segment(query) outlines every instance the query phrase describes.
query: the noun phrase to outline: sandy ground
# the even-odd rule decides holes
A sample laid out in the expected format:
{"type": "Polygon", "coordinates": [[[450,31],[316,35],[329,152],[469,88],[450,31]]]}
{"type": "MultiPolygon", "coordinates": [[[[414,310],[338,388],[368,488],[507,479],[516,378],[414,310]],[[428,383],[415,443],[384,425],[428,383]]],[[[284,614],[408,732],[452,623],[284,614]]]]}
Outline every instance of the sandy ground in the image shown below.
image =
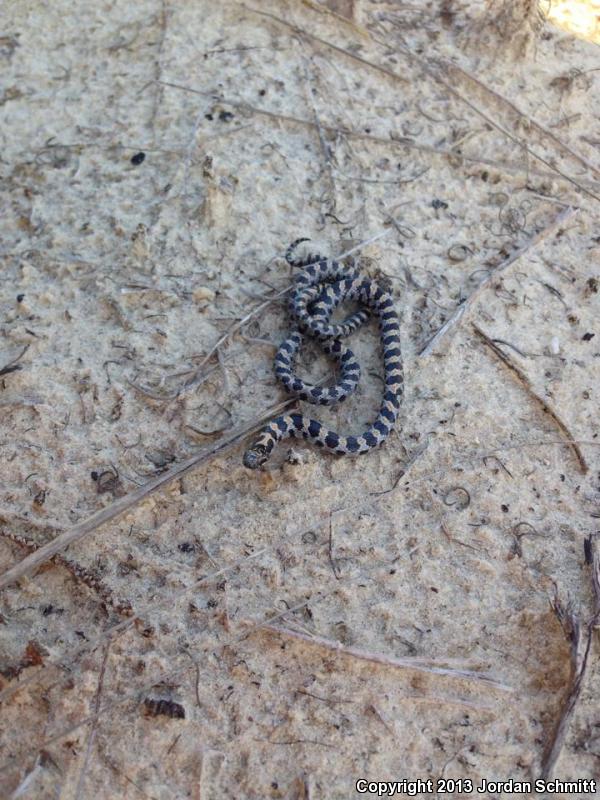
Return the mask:
{"type": "MultiPolygon", "coordinates": [[[[272,353],[288,327],[282,301],[265,302],[290,283],[281,255],[291,239],[308,235],[324,253],[337,254],[385,232],[357,254],[364,272],[389,282],[401,311],[407,388],[399,429],[382,449],[358,460],[328,457],[304,446],[282,447],[262,475],[241,467],[242,443],[233,443],[144,498],[2,592],[0,612],[0,796],[35,798],[350,798],[357,780],[443,779],[585,780],[600,775],[599,656],[596,636],[600,464],[598,407],[600,380],[600,80],[598,48],[550,25],[497,19],[481,4],[336,2],[337,17],[318,4],[260,2],[278,21],[225,0],[59,1],[7,0],[1,10],[0,251],[0,569],[5,572],[37,547],[112,504],[258,417],[284,397],[272,374],[272,353]]],[[[343,432],[357,431],[374,416],[382,392],[376,330],[364,329],[352,338],[364,375],[357,397],[317,415],[343,432]]],[[[301,358],[303,372],[318,380],[332,375],[327,361],[309,349],[301,358]]],[[[466,783],[451,796],[498,796],[469,792],[466,783]]]]}

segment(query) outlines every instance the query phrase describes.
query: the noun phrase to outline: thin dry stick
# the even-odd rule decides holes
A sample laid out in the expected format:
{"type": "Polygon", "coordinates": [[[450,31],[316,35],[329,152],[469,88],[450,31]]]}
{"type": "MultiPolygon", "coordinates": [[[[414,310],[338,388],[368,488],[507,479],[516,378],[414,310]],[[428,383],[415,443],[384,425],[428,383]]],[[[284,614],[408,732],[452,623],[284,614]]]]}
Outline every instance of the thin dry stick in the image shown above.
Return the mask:
{"type": "Polygon", "coordinates": [[[328,176],[330,196],[329,209],[333,213],[336,208],[336,186],[334,174],[331,161],[331,149],[325,138],[323,127],[322,127],[313,96],[312,84],[307,64],[303,62],[303,69],[305,81],[304,87],[306,100],[312,111],[314,121],[317,131],[326,171],[328,176]]]}
{"type": "MultiPolygon", "coordinates": [[[[462,95],[457,91],[448,83],[438,76],[436,76],[438,81],[453,95],[460,100],[477,114],[534,158],[577,188],[583,193],[600,203],[600,196],[589,190],[585,186],[557,167],[534,150],[527,144],[525,140],[519,138],[486,114],[467,98],[462,95]]],[[[422,62],[421,65],[431,77],[436,74],[428,70],[422,62]]]]}
{"type": "Polygon", "coordinates": [[[182,374],[187,374],[192,373],[192,376],[185,383],[183,388],[176,391],[169,395],[162,395],[151,390],[133,381],[126,379],[127,384],[146,397],[161,402],[170,402],[177,399],[185,389],[189,389],[193,384],[197,387],[207,381],[220,367],[218,365],[199,375],[197,369],[191,370],[187,370],[182,374]]]}
{"type": "MultiPolygon", "coordinates": [[[[356,33],[366,38],[370,38],[367,30],[360,25],[354,22],[352,18],[336,12],[333,9],[321,4],[317,1],[313,0],[302,0],[302,4],[321,15],[332,17],[334,21],[341,22],[346,25],[351,27],[356,33]]],[[[331,5],[339,5],[334,1],[329,4],[331,5]]]]}
{"type": "Polygon", "coordinates": [[[69,652],[70,659],[67,664],[57,663],[47,660],[34,670],[30,668],[26,677],[8,686],[0,692],[0,703],[4,703],[16,693],[27,686],[37,682],[38,678],[46,678],[49,670],[70,670],[77,658],[91,652],[99,646],[102,642],[115,637],[136,624],[136,618],[129,618],[110,627],[95,639],[87,642],[69,652]]]}
{"type": "Polygon", "coordinates": [[[270,419],[294,403],[295,399],[290,399],[267,410],[250,422],[240,426],[227,436],[204,448],[194,455],[102,509],[59,535],[53,540],[40,548],[0,576],[0,591],[38,567],[69,546],[92,532],[105,523],[125,513],[145,499],[158,489],[181,477],[196,466],[210,460],[235,444],[245,436],[260,429],[266,420],[270,419]]]}
{"type": "MultiPolygon", "coordinates": [[[[513,688],[496,680],[490,675],[460,668],[455,669],[437,664],[433,661],[419,658],[410,658],[400,659],[376,653],[349,648],[325,638],[304,634],[286,628],[274,627],[272,623],[292,612],[306,606],[308,602],[316,603],[335,594],[334,589],[316,598],[312,597],[295,606],[274,615],[259,623],[248,628],[240,635],[230,635],[216,646],[219,651],[246,638],[261,629],[267,629],[279,635],[293,636],[314,644],[361,659],[385,665],[463,680],[481,682],[494,689],[513,693],[513,688]]],[[[186,654],[192,661],[192,665],[178,667],[155,678],[142,690],[138,689],[102,705],[99,712],[105,713],[130,701],[135,701],[145,692],[158,683],[172,683],[182,680],[194,667],[201,653],[215,652],[214,644],[208,642],[193,655],[186,650],[186,654]]],[[[39,747],[48,747],[92,721],[94,715],[90,715],[51,735],[39,747]]]]}
{"type": "MultiPolygon", "coordinates": [[[[523,164],[505,162],[478,156],[474,156],[435,146],[418,142],[409,137],[388,138],[366,133],[342,126],[334,126],[321,122],[321,129],[329,133],[333,133],[355,139],[374,142],[390,146],[412,149],[440,156],[454,162],[458,160],[494,168],[510,174],[521,174],[523,170],[523,164]]],[[[272,111],[243,102],[234,100],[213,92],[204,91],[176,83],[164,81],[156,81],[162,85],[206,97],[214,98],[235,108],[254,113],[276,120],[313,128],[317,127],[315,121],[272,111]]],[[[536,177],[557,179],[555,171],[542,171],[530,170],[529,174],[536,177]]],[[[588,182],[592,187],[596,188],[594,181],[588,182]]]]}
{"type": "Polygon", "coordinates": [[[41,752],[38,754],[33,767],[25,776],[10,796],[10,800],[17,800],[17,798],[24,797],[30,788],[32,787],[38,776],[43,769],[43,764],[44,758],[41,752]]]}
{"type": "MultiPolygon", "coordinates": [[[[245,639],[254,632],[288,614],[295,609],[286,609],[285,611],[266,619],[250,628],[245,630],[241,635],[228,637],[226,641],[220,643],[221,647],[245,639]]],[[[162,674],[150,682],[144,691],[147,691],[158,682],[172,682],[182,679],[190,671],[191,667],[182,667],[162,674]]],[[[88,716],[46,739],[41,746],[46,747],[66,736],[90,722],[92,717],[88,716]]],[[[13,687],[9,687],[0,694],[0,700],[4,700],[16,693],[25,683],[31,683],[41,676],[39,671],[35,674],[13,687]]],[[[104,705],[101,710],[105,712],[126,702],[135,700],[140,694],[139,689],[117,700],[111,701],[104,705]]],[[[241,565],[263,552],[274,549],[275,545],[271,546],[240,561],[229,567],[204,577],[199,581],[210,580],[228,570],[241,565]]],[[[130,627],[135,621],[130,619],[102,635],[99,640],[81,648],[79,652],[91,650],[102,640],[118,628],[130,627]]],[[[337,514],[360,508],[368,507],[380,501],[376,499],[372,499],[365,504],[363,499],[349,507],[338,509],[337,514]]],[[[327,523],[330,515],[325,515],[311,523],[310,529],[313,530],[327,523]]],[[[314,604],[334,595],[336,590],[331,591],[309,599],[314,604]]],[[[415,657],[410,663],[414,666],[430,665],[429,661],[415,657]]],[[[428,473],[422,480],[430,481],[433,476],[445,473],[445,469],[428,473]]],[[[377,576],[387,574],[388,566],[381,570],[375,570],[371,577],[375,580],[377,576]]],[[[297,526],[286,538],[293,536],[297,539],[302,531],[297,526]]],[[[184,596],[189,589],[187,586],[177,597],[184,596]]],[[[209,643],[203,652],[210,652],[212,647],[209,643]]],[[[297,608],[305,607],[307,601],[303,601],[297,608]]],[[[452,660],[444,659],[446,665],[450,664],[452,660]]],[[[411,485],[416,484],[413,479],[411,485]]]]}
{"type": "MultiPolygon", "coordinates": [[[[121,613],[131,614],[131,608],[129,603],[113,596],[112,591],[107,587],[89,570],[57,553],[50,559],[56,564],[65,568],[78,580],[85,584],[100,597],[103,603],[121,613]]],[[[0,528],[0,536],[5,538],[32,552],[36,552],[42,546],[29,538],[11,531],[0,528]]],[[[54,527],[54,531],[58,532],[62,529],[54,527]]]]}
{"type": "MultiPolygon", "coordinates": [[[[91,721],[92,717],[90,716],[78,721],[66,729],[62,730],[45,740],[42,746],[48,746],[73,732],[81,727],[91,721]]],[[[186,668],[177,668],[170,672],[164,673],[159,677],[153,680],[148,684],[147,690],[160,681],[169,682],[182,679],[190,670],[190,666],[186,668]]],[[[263,623],[259,623],[251,629],[245,631],[241,636],[234,637],[229,637],[226,642],[221,642],[221,646],[224,647],[234,641],[238,641],[247,637],[254,631],[269,625],[272,621],[289,613],[291,609],[287,609],[286,611],[273,617],[266,619],[263,623]]],[[[125,696],[110,702],[103,706],[101,710],[104,712],[119,706],[128,701],[135,700],[140,694],[139,689],[125,696]]],[[[413,486],[416,480],[425,480],[430,481],[433,476],[445,473],[446,469],[438,470],[428,473],[419,479],[411,480],[413,486]]],[[[413,668],[418,666],[427,665],[431,663],[423,659],[414,658],[416,659],[407,659],[413,668]]],[[[329,518],[328,515],[320,520],[311,525],[311,529],[327,523],[329,518]]],[[[312,602],[318,602],[326,597],[335,593],[335,589],[317,598],[311,598],[312,602]]],[[[20,688],[23,684],[16,687],[11,687],[5,691],[11,695],[20,688]]],[[[457,671],[463,674],[464,670],[454,670],[450,669],[449,672],[454,675],[457,671]]],[[[122,624],[128,627],[132,624],[133,620],[129,620],[122,624]]],[[[473,673],[480,681],[483,677],[478,673],[473,673]]],[[[379,500],[372,500],[366,505],[372,505],[379,500]]],[[[350,510],[347,508],[343,509],[339,509],[339,513],[350,510]]],[[[352,509],[359,507],[359,504],[353,504],[352,509]]],[[[303,602],[297,608],[303,607],[307,603],[303,602]]],[[[450,663],[447,658],[443,661],[446,664],[450,663]]],[[[480,455],[482,454],[478,451],[472,455],[480,455]]],[[[0,695],[0,699],[4,699],[4,693],[0,695]]],[[[92,648],[98,644],[92,642],[92,648]]],[[[210,575],[205,578],[210,579],[210,575]]],[[[502,688],[502,684],[497,685],[502,688]]],[[[211,649],[209,644],[208,651],[211,649]]],[[[385,567],[386,573],[388,568],[385,567]]],[[[280,629],[276,629],[278,633],[280,629]]],[[[311,640],[315,637],[310,637],[311,640]]]]}
{"type": "Polygon", "coordinates": [[[586,158],[569,147],[565,142],[520,109],[510,100],[488,86],[479,79],[457,64],[444,60],[439,63],[443,70],[448,70],[457,72],[474,83],[486,93],[496,100],[508,107],[520,118],[527,121],[527,124],[537,131],[544,137],[548,138],[556,144],[566,153],[578,161],[585,167],[600,176],[600,169],[587,160],[586,158]]]}
{"type": "Polygon", "coordinates": [[[110,637],[106,644],[100,670],[97,689],[94,701],[94,710],[88,740],[81,770],[75,792],[75,800],[79,800],[82,795],[84,783],[94,741],[95,740],[100,710],[100,704],[103,687],[107,661],[111,643],[110,637]]]}
{"type": "Polygon", "coordinates": [[[203,358],[196,370],[194,374],[197,375],[199,371],[203,368],[225,342],[245,325],[254,317],[258,315],[272,303],[287,294],[293,287],[290,285],[266,300],[250,312],[243,318],[232,325],[218,340],[215,344],[203,358]]]}
{"type": "Polygon", "coordinates": [[[455,669],[437,666],[433,660],[426,664],[421,660],[389,656],[382,653],[346,646],[339,642],[315,635],[304,634],[298,631],[265,623],[260,627],[278,635],[295,638],[323,648],[355,658],[397,668],[414,670],[427,673],[483,682],[497,689],[508,692],[514,692],[513,688],[496,680],[485,673],[479,673],[469,670],[455,669]]]}
{"type": "Polygon", "coordinates": [[[527,391],[536,401],[541,407],[543,411],[551,417],[561,432],[565,437],[565,444],[571,448],[580,467],[580,471],[584,474],[588,471],[588,466],[586,461],[578,444],[574,440],[572,435],[566,425],[552,408],[534,390],[526,374],[516,365],[514,361],[497,346],[494,341],[487,336],[479,327],[474,324],[472,326],[474,331],[480,338],[509,369],[516,375],[527,391]]]}
{"type": "MultiPolygon", "coordinates": [[[[536,122],[528,118],[513,104],[486,86],[457,65],[443,61],[436,63],[437,72],[431,67],[432,62],[423,60],[404,43],[400,49],[408,58],[419,66],[425,74],[439,82],[452,95],[469,107],[479,116],[522,148],[529,154],[560,176],[592,198],[600,201],[600,197],[587,189],[580,183],[562,171],[542,156],[531,149],[526,142],[513,134],[485,113],[477,106],[457,91],[452,84],[447,82],[443,76],[448,73],[448,68],[453,68],[458,72],[476,82],[479,86],[497,99],[506,103],[516,113],[525,118],[543,135],[551,139],[570,155],[593,171],[598,172],[597,168],[568,147],[560,140],[536,122]]],[[[372,36],[367,31],[367,34],[371,40],[386,47],[386,43],[372,36]]]]}
{"type": "Polygon", "coordinates": [[[561,211],[548,226],[537,233],[503,261],[485,278],[481,282],[464,302],[459,305],[451,316],[420,351],[419,356],[426,356],[431,354],[439,342],[448,331],[458,324],[468,309],[472,307],[481,294],[498,276],[530,250],[534,248],[563,225],[577,213],[578,209],[569,207],[561,211]]]}
{"type": "Polygon", "coordinates": [[[308,37],[314,41],[316,41],[335,51],[348,57],[370,68],[374,68],[391,78],[395,81],[399,80],[404,83],[410,83],[410,78],[404,78],[396,73],[380,65],[375,64],[353,52],[336,45],[313,34],[284,19],[266,11],[261,11],[241,3],[241,7],[254,14],[268,18],[293,30],[300,36],[308,37]]]}
{"type": "MultiPolygon", "coordinates": [[[[446,81],[422,59],[415,55],[406,45],[402,51],[412,60],[419,65],[426,75],[434,79],[446,88],[446,90],[470,108],[479,116],[502,133],[551,170],[562,177],[581,191],[596,200],[600,202],[600,197],[587,189],[577,181],[548,161],[544,157],[532,150],[526,142],[513,134],[480,109],[467,98],[460,94],[451,84],[446,81]]],[[[347,49],[340,47],[305,30],[290,22],[268,12],[258,10],[241,4],[243,8],[258,15],[269,18],[284,26],[294,30],[298,35],[306,36],[315,41],[358,62],[392,78],[396,81],[406,82],[408,79],[374,62],[368,60],[347,49]]],[[[371,37],[372,41],[381,44],[386,44],[375,38],[371,37]]]]}
{"type": "Polygon", "coordinates": [[[542,758],[541,773],[542,778],[547,780],[552,776],[555,765],[561,753],[573,713],[579,699],[588,662],[593,637],[600,618],[600,555],[596,539],[592,537],[591,541],[592,553],[592,580],[594,592],[594,611],[586,627],[586,637],[583,637],[579,620],[572,615],[570,619],[571,657],[571,680],[569,690],[556,726],[542,758]]]}
{"type": "Polygon", "coordinates": [[[329,562],[331,566],[332,571],[336,580],[340,580],[340,577],[337,571],[335,561],[333,557],[333,537],[332,510],[329,515],[329,526],[328,549],[328,556],[329,562]]]}
{"type": "Polygon", "coordinates": [[[388,229],[373,236],[366,240],[362,241],[348,250],[337,256],[334,256],[336,260],[340,261],[352,254],[376,241],[389,235],[391,231],[388,229]]]}
{"type": "Polygon", "coordinates": [[[5,395],[0,401],[0,408],[12,406],[17,407],[34,407],[38,405],[47,405],[46,400],[42,397],[38,395],[25,395],[15,396],[5,395]]]}
{"type": "MultiPolygon", "coordinates": [[[[141,622],[145,624],[139,617],[131,617],[126,620],[118,623],[108,628],[94,640],[88,641],[70,653],[70,661],[66,664],[45,660],[43,666],[38,667],[35,671],[29,670],[26,677],[0,691],[0,703],[4,702],[27,685],[37,682],[38,678],[47,678],[49,670],[71,670],[77,658],[91,652],[105,640],[141,622]]],[[[255,559],[273,550],[274,546],[260,549],[216,571],[197,578],[192,586],[187,586],[179,592],[173,593],[169,600],[173,603],[185,596],[188,592],[196,590],[201,584],[214,581],[218,578],[240,568],[247,567],[255,559]]]]}
{"type": "Polygon", "coordinates": [[[302,609],[306,607],[310,601],[318,602],[334,594],[333,590],[325,593],[321,593],[317,599],[310,597],[298,604],[287,608],[283,611],[271,616],[262,621],[252,625],[235,637],[232,641],[236,643],[244,640],[254,633],[262,629],[271,623],[283,618],[289,614],[302,609]]]}
{"type": "Polygon", "coordinates": [[[413,703],[418,703],[422,702],[430,704],[433,703],[441,705],[449,705],[481,711],[488,711],[497,717],[498,709],[497,703],[476,702],[457,697],[452,697],[428,691],[429,692],[412,692],[403,694],[401,698],[413,703]]]}
{"type": "MultiPolygon", "coordinates": [[[[155,478],[74,526],[34,552],[0,576],[0,590],[13,583],[39,566],[73,543],[81,539],[107,522],[125,513],[159,488],[182,476],[199,464],[209,460],[238,442],[242,438],[258,430],[268,420],[295,403],[294,397],[262,413],[259,417],[237,428],[234,432],[203,449],[198,453],[155,478]]],[[[290,287],[261,304],[219,339],[208,355],[203,360],[201,367],[216,352],[226,338],[275,299],[289,291],[290,287]]],[[[340,260],[389,234],[389,229],[374,235],[336,257],[340,260]]]]}

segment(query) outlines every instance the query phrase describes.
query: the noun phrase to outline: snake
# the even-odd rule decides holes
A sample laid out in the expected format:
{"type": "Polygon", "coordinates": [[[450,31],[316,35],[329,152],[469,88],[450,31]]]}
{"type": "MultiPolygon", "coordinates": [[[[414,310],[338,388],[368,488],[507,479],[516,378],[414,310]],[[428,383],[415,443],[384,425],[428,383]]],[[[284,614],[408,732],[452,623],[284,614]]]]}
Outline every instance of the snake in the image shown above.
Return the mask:
{"type": "Polygon", "coordinates": [[[291,243],[285,254],[286,262],[295,270],[289,306],[289,312],[294,328],[280,346],[274,360],[275,374],[289,393],[299,399],[317,405],[330,405],[342,402],[356,390],[360,379],[360,367],[353,352],[341,341],[367,322],[372,315],[377,316],[384,364],[384,390],[378,415],[369,427],[359,435],[343,436],[310,417],[300,413],[283,414],[269,421],[243,455],[243,465],[249,469],[258,469],[269,459],[277,443],[290,437],[303,439],[328,452],[341,455],[357,455],[364,454],[381,445],[394,429],[399,413],[404,387],[403,364],[401,352],[400,325],[391,294],[376,281],[363,275],[356,269],[346,267],[335,260],[314,253],[302,257],[294,255],[299,244],[310,240],[301,238],[291,243]],[[340,376],[334,385],[327,387],[308,384],[294,373],[295,359],[306,337],[313,339],[338,365],[340,376]],[[339,323],[331,323],[331,317],[336,308],[346,301],[357,301],[359,309],[339,323]]]}

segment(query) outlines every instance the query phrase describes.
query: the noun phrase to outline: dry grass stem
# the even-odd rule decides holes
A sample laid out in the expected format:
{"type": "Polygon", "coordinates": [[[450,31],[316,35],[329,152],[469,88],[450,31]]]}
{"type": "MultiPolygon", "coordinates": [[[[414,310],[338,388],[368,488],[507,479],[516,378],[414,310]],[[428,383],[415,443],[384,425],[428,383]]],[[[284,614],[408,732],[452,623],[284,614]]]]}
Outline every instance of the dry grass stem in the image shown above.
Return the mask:
{"type": "Polygon", "coordinates": [[[496,101],[510,109],[520,120],[525,120],[527,125],[558,146],[564,153],[578,161],[583,166],[600,177],[600,169],[570,147],[561,139],[521,110],[510,100],[488,86],[475,76],[457,64],[445,60],[439,62],[442,70],[456,73],[470,81],[496,101]]]}
{"type": "Polygon", "coordinates": [[[27,675],[0,691],[0,703],[4,703],[23,688],[30,687],[39,680],[48,676],[48,670],[61,670],[70,671],[76,660],[82,656],[90,653],[105,641],[119,635],[135,625],[136,621],[133,617],[111,626],[99,636],[70,651],[68,664],[56,663],[49,659],[45,660],[43,665],[29,669],[27,675]]]}
{"type": "Polygon", "coordinates": [[[110,637],[105,646],[104,653],[100,669],[97,689],[94,700],[94,710],[82,765],[74,796],[76,800],[83,796],[83,789],[90,759],[92,750],[96,735],[100,711],[100,704],[103,688],[107,662],[111,643],[110,637]]]}
{"type": "MultiPolygon", "coordinates": [[[[526,142],[515,135],[483,111],[474,103],[458,91],[424,60],[420,58],[405,46],[402,51],[421,68],[423,72],[443,86],[451,95],[455,97],[488,123],[553,172],[559,175],[588,196],[600,202],[600,196],[589,190],[582,184],[561,170],[541,155],[530,148],[526,142]]],[[[406,83],[409,79],[402,76],[391,70],[317,36],[275,15],[246,6],[242,4],[243,8],[261,16],[267,17],[284,26],[295,31],[300,36],[307,37],[330,49],[354,60],[391,78],[395,81],[406,83]]],[[[385,45],[381,40],[371,37],[374,42],[385,45]]]]}
{"type": "Polygon", "coordinates": [[[304,83],[303,87],[306,101],[311,110],[317,132],[326,172],[328,177],[329,189],[330,195],[328,205],[328,209],[331,213],[335,212],[336,206],[336,186],[332,162],[332,156],[331,149],[325,137],[324,130],[322,126],[313,95],[313,87],[306,59],[304,59],[303,68],[304,83]]]}
{"type": "Polygon", "coordinates": [[[423,348],[418,356],[426,356],[431,354],[444,336],[460,322],[466,311],[472,307],[483,291],[487,288],[497,279],[498,275],[502,273],[525,254],[559,229],[577,213],[578,209],[570,207],[563,210],[553,219],[551,223],[533,236],[510,255],[485,277],[469,296],[458,306],[454,312],[423,348]]]}
{"type": "MultiPolygon", "coordinates": [[[[445,158],[453,164],[467,162],[493,168],[510,175],[520,175],[523,171],[523,164],[506,162],[480,156],[458,153],[454,150],[419,142],[412,137],[402,136],[395,138],[383,137],[338,125],[330,125],[321,121],[320,126],[322,131],[358,140],[373,142],[390,147],[411,149],[445,158]]],[[[309,127],[316,130],[317,126],[314,121],[291,115],[271,111],[246,102],[233,100],[218,93],[199,90],[182,84],[165,81],[158,81],[162,85],[206,97],[217,99],[221,102],[244,111],[258,114],[282,122],[309,127]]],[[[548,172],[529,169],[527,174],[542,179],[557,179],[562,180],[562,176],[556,174],[551,168],[548,172]]],[[[592,181],[580,182],[582,186],[600,191],[600,187],[592,181]]]]}
{"type": "Polygon", "coordinates": [[[463,698],[445,695],[434,692],[420,693],[413,692],[402,695],[404,699],[412,703],[418,703],[437,704],[441,706],[454,706],[484,712],[488,712],[494,715],[499,715],[498,705],[494,703],[480,702],[463,698]]]}
{"type": "Polygon", "coordinates": [[[41,753],[39,753],[31,770],[27,773],[19,784],[12,793],[9,800],[17,800],[22,797],[26,797],[29,790],[33,785],[37,777],[43,769],[43,757],[41,753]]]}
{"type": "Polygon", "coordinates": [[[574,439],[571,433],[566,425],[558,415],[534,390],[527,376],[515,363],[510,357],[506,354],[477,326],[473,324],[473,330],[479,337],[510,370],[514,373],[525,388],[528,393],[541,407],[543,411],[551,417],[561,432],[565,437],[565,444],[571,448],[581,471],[584,475],[588,470],[588,465],[579,446],[574,439]]]}
{"type": "Polygon", "coordinates": [[[194,455],[107,506],[61,534],[47,544],[42,546],[9,570],[0,575],[0,591],[32,571],[72,544],[88,535],[107,522],[122,515],[133,508],[160,488],[167,485],[197,466],[210,460],[239,442],[244,437],[258,430],[268,420],[293,404],[296,400],[292,399],[279,404],[265,411],[253,420],[236,428],[233,432],[204,448],[194,455]]]}
{"type": "Polygon", "coordinates": [[[346,646],[339,642],[315,635],[305,634],[291,629],[273,625],[267,622],[259,627],[279,635],[298,639],[323,648],[354,658],[397,668],[414,670],[425,673],[481,682],[501,691],[514,692],[513,688],[497,680],[488,674],[476,672],[471,670],[455,669],[439,666],[433,660],[427,661],[422,659],[400,658],[386,655],[382,653],[346,646]]]}
{"type": "MultiPolygon", "coordinates": [[[[519,138],[483,111],[466,97],[456,90],[449,84],[437,75],[437,80],[454,96],[470,108],[487,122],[512,141],[530,155],[555,173],[574,186],[584,194],[597,201],[600,202],[600,196],[590,190],[583,184],[570,176],[530,147],[525,140],[519,138]]],[[[428,74],[435,74],[428,70],[428,74]]]]}

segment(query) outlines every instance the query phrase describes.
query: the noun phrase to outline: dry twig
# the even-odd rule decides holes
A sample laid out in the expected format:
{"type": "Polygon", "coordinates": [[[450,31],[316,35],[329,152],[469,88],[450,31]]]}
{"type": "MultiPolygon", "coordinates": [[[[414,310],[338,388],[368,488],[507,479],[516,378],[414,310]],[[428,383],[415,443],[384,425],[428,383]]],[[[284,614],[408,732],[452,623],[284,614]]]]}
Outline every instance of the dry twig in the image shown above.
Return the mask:
{"type": "Polygon", "coordinates": [[[553,409],[534,390],[527,376],[515,363],[510,357],[506,354],[477,326],[473,324],[473,329],[479,337],[510,370],[514,373],[530,395],[532,396],[541,407],[543,411],[551,417],[561,432],[565,437],[565,442],[573,451],[581,472],[584,474],[588,471],[588,465],[579,446],[574,439],[567,426],[553,409]]]}
{"type": "Polygon", "coordinates": [[[570,147],[558,137],[520,109],[510,100],[488,86],[475,76],[457,64],[442,59],[439,63],[440,70],[454,72],[472,82],[494,100],[507,107],[521,120],[525,120],[528,126],[537,131],[542,137],[550,140],[568,155],[578,161],[581,165],[600,176],[600,169],[570,147]]]}
{"type": "MultiPolygon", "coordinates": [[[[329,125],[321,121],[320,126],[322,131],[359,140],[368,141],[393,147],[411,149],[439,156],[454,163],[458,161],[472,163],[494,168],[509,174],[521,174],[523,170],[523,165],[519,163],[511,163],[463,153],[458,153],[454,150],[419,142],[412,138],[404,136],[395,138],[383,137],[338,125],[329,125]]],[[[240,101],[234,100],[213,92],[200,90],[180,84],[166,81],[159,81],[162,85],[206,97],[210,97],[240,110],[257,114],[279,121],[313,128],[317,128],[316,123],[312,120],[272,111],[240,101]]],[[[528,174],[543,179],[554,179],[563,177],[554,172],[537,171],[530,169],[528,174]]],[[[597,184],[588,182],[595,189],[597,184]]]]}
{"type": "Polygon", "coordinates": [[[251,422],[241,425],[228,435],[213,443],[179,464],[105,507],[61,534],[47,544],[41,547],[0,576],[0,589],[5,588],[32,571],[72,544],[88,535],[107,522],[126,513],[160,488],[179,478],[200,464],[208,461],[231,447],[244,437],[258,430],[268,420],[293,404],[296,400],[290,399],[265,411],[251,422]]]}
{"type": "MultiPolygon", "coordinates": [[[[110,589],[102,583],[100,579],[88,569],[58,553],[49,558],[54,563],[67,569],[72,575],[98,594],[104,604],[112,608],[119,613],[131,616],[131,608],[129,603],[115,597],[110,589]]],[[[21,546],[33,553],[37,552],[43,546],[26,536],[0,528],[0,536],[21,546]]],[[[61,529],[53,526],[47,526],[46,530],[53,530],[59,533],[61,529]]],[[[35,525],[34,521],[24,520],[25,521],[35,525]]]]}
{"type": "Polygon", "coordinates": [[[489,274],[481,282],[467,298],[456,309],[450,317],[420,351],[419,356],[425,356],[431,354],[441,339],[447,332],[458,324],[468,309],[472,307],[483,291],[490,286],[493,281],[510,266],[523,256],[527,252],[539,244],[550,235],[559,229],[577,213],[578,209],[569,207],[560,212],[552,221],[552,222],[532,237],[509,256],[489,274]]]}
{"type": "Polygon", "coordinates": [[[502,683],[486,673],[462,669],[454,669],[437,665],[435,661],[413,658],[401,658],[387,655],[382,653],[346,646],[339,642],[319,636],[305,634],[288,628],[284,628],[267,623],[259,627],[279,635],[295,638],[311,644],[355,658],[396,668],[413,670],[426,673],[482,682],[498,690],[509,692],[513,692],[512,687],[502,683]]]}
{"type": "Polygon", "coordinates": [[[94,711],[82,766],[75,792],[75,800],[79,800],[82,796],[84,783],[93,745],[96,735],[100,711],[100,702],[103,689],[107,661],[111,642],[110,637],[106,643],[103,657],[100,669],[98,684],[94,700],[94,711]]]}
{"type": "MultiPolygon", "coordinates": [[[[485,113],[441,76],[439,71],[431,67],[428,62],[419,57],[405,45],[401,50],[411,60],[419,66],[424,73],[438,82],[452,95],[470,108],[478,115],[529,154],[555,173],[559,175],[587,195],[600,202],[600,197],[567,174],[559,169],[541,155],[530,148],[528,144],[485,113]]],[[[284,19],[265,11],[260,11],[242,4],[243,8],[255,14],[269,18],[280,24],[293,30],[299,35],[307,37],[318,43],[391,78],[395,81],[406,82],[408,79],[391,70],[317,36],[284,19]]],[[[372,41],[387,46],[385,42],[372,37],[372,41]]]]}
{"type": "Polygon", "coordinates": [[[337,203],[336,198],[336,186],[332,163],[332,153],[329,145],[325,138],[325,135],[313,96],[313,89],[308,67],[306,61],[303,65],[304,79],[305,79],[304,90],[306,101],[311,109],[315,126],[317,130],[319,141],[328,178],[330,197],[327,210],[331,213],[335,212],[337,203]]]}

